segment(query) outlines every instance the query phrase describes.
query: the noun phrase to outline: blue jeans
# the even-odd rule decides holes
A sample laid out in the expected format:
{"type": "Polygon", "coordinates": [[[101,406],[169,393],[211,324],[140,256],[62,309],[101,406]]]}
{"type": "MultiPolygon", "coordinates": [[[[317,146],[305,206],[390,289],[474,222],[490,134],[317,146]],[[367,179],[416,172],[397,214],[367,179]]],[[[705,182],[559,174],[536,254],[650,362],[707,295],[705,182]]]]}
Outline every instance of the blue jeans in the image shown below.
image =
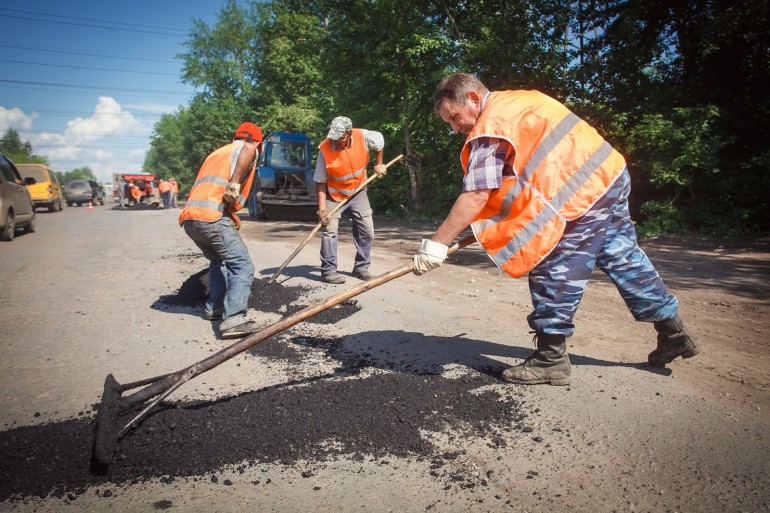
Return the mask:
{"type": "Polygon", "coordinates": [[[212,312],[223,311],[223,320],[219,330],[225,330],[239,325],[247,321],[246,315],[255,268],[234,222],[229,216],[223,215],[219,220],[212,222],[185,220],[182,225],[186,233],[201,250],[210,263],[209,270],[209,296],[205,305],[206,310],[212,312]]]}
{"type": "Polygon", "coordinates": [[[598,267],[612,280],[636,321],[652,322],[673,318],[678,312],[678,299],[670,294],[649,258],[638,245],[635,229],[630,217],[628,202],[630,182],[628,171],[624,170],[620,177],[585,215],[567,224],[562,238],[551,253],[529,273],[529,287],[534,310],[528,317],[529,326],[538,333],[571,336],[574,332],[574,317],[594,267],[598,267]]]}
{"type": "MultiPolygon", "coordinates": [[[[323,228],[320,254],[321,258],[321,268],[322,276],[337,271],[337,241],[339,222],[342,213],[346,213],[352,221],[352,232],[356,253],[353,271],[367,271],[371,262],[371,252],[374,236],[373,212],[368,199],[366,191],[362,191],[339,210],[329,224],[323,228]]],[[[338,203],[327,199],[327,209],[331,211],[338,203]]]]}

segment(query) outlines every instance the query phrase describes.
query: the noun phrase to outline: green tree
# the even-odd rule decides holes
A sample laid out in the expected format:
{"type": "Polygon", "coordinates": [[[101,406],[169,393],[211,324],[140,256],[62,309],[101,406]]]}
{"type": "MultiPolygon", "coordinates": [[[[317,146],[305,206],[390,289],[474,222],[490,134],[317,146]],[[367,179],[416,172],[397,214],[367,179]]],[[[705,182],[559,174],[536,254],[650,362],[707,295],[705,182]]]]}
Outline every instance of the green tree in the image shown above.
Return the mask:
{"type": "Polygon", "coordinates": [[[185,149],[185,143],[186,121],[189,116],[189,110],[184,108],[173,114],[164,114],[156,124],[149,148],[145,158],[143,169],[156,175],[160,178],[175,178],[180,186],[180,193],[188,192],[196,172],[191,166],[189,156],[185,149]]]}
{"type": "Polygon", "coordinates": [[[228,0],[220,9],[216,22],[212,28],[200,20],[194,20],[192,31],[184,45],[188,50],[180,55],[184,62],[182,77],[183,82],[203,88],[202,96],[214,98],[232,98],[248,104],[254,96],[258,84],[257,69],[258,54],[255,50],[256,30],[257,22],[253,6],[243,7],[234,0],[228,0]]]}
{"type": "MultiPolygon", "coordinates": [[[[285,2],[254,2],[244,5],[230,1],[222,9],[213,27],[197,20],[186,44],[187,52],[179,56],[185,61],[182,80],[204,89],[196,96],[184,116],[184,129],[181,141],[168,131],[170,126],[159,126],[152,142],[153,148],[166,134],[169,145],[181,144],[173,151],[185,155],[185,164],[196,172],[206,155],[229,140],[238,124],[244,121],[252,121],[259,125],[265,133],[274,130],[320,133],[322,121],[317,105],[321,103],[318,84],[322,82],[318,66],[318,48],[323,34],[317,17],[298,6],[291,7],[285,2]]],[[[146,164],[157,167],[169,152],[167,147],[163,152],[153,152],[146,164]]]]}
{"type": "Polygon", "coordinates": [[[682,218],[718,219],[719,223],[693,223],[693,229],[724,233],[751,233],[770,229],[770,215],[768,211],[770,154],[766,141],[770,135],[767,120],[770,108],[765,91],[770,75],[770,47],[765,32],[770,11],[762,0],[731,1],[725,0],[678,0],[674,2],[647,2],[640,0],[618,0],[610,2],[579,2],[582,34],[587,34],[578,65],[572,70],[580,85],[583,105],[597,113],[596,105],[603,105],[606,124],[613,127],[614,142],[622,149],[630,150],[629,161],[638,181],[656,183],[659,187],[641,200],[667,204],[666,211],[682,218]],[[707,170],[699,159],[687,170],[689,187],[697,195],[679,195],[678,182],[686,162],[692,161],[693,146],[704,145],[696,154],[709,155],[707,170]],[[649,137],[644,144],[639,144],[641,134],[654,135],[653,127],[663,128],[659,120],[670,122],[680,141],[689,141],[675,148],[664,138],[649,137]],[[655,152],[661,157],[650,159],[655,152]]]}
{"type": "Polygon", "coordinates": [[[425,194],[428,205],[446,205],[452,198],[442,187],[451,173],[450,156],[439,149],[450,141],[447,131],[441,128],[432,112],[431,93],[445,69],[446,54],[452,51],[452,44],[435,18],[424,14],[438,10],[438,3],[422,1],[406,3],[390,0],[373,3],[360,0],[352,3],[335,1],[325,2],[323,6],[328,12],[328,37],[321,53],[326,75],[325,88],[334,101],[330,104],[333,110],[326,113],[326,125],[336,114],[351,117],[355,126],[381,131],[386,136],[386,161],[402,152],[408,155],[422,155],[419,165],[393,167],[384,183],[370,187],[369,195],[379,212],[404,216],[425,215],[425,194]],[[388,20],[387,30],[383,30],[383,20],[388,20]]]}
{"type": "Polygon", "coordinates": [[[64,181],[61,183],[66,183],[73,180],[97,180],[92,170],[88,167],[82,167],[80,168],[76,168],[70,171],[64,173],[62,177],[64,181]]]}
{"type": "Polygon", "coordinates": [[[239,2],[229,0],[212,26],[197,21],[186,44],[183,80],[202,89],[188,107],[158,124],[146,167],[192,177],[207,154],[230,138],[235,125],[244,120],[254,121],[265,130],[303,131],[320,141],[332,116],[347,115],[359,126],[382,131],[386,137],[386,159],[402,152],[412,157],[409,168],[394,167],[384,183],[373,186],[369,193],[378,212],[404,216],[443,217],[460,188],[460,170],[457,157],[464,136],[453,135],[434,114],[431,102],[434,86],[445,73],[461,70],[476,74],[492,89],[536,88],[561,100],[596,127],[627,157],[635,183],[632,204],[647,202],[652,230],[687,229],[725,233],[752,233],[770,228],[770,192],[767,112],[770,108],[764,89],[770,77],[766,28],[769,11],[761,0],[681,0],[653,3],[640,0],[597,0],[559,1],[485,0],[470,2],[371,0],[283,0],[239,2]]]}
{"type": "Polygon", "coordinates": [[[259,56],[256,66],[259,86],[253,104],[254,110],[259,113],[261,122],[267,129],[308,133],[316,139],[321,135],[319,130],[325,122],[322,116],[323,107],[329,104],[323,92],[324,75],[321,65],[319,48],[323,45],[325,33],[318,14],[307,9],[298,2],[267,2],[256,5],[257,19],[256,50],[259,56]]]}
{"type": "Polygon", "coordinates": [[[15,163],[47,163],[46,158],[33,154],[33,148],[30,142],[22,142],[20,137],[17,131],[13,129],[8,129],[0,140],[0,151],[15,163]]]}

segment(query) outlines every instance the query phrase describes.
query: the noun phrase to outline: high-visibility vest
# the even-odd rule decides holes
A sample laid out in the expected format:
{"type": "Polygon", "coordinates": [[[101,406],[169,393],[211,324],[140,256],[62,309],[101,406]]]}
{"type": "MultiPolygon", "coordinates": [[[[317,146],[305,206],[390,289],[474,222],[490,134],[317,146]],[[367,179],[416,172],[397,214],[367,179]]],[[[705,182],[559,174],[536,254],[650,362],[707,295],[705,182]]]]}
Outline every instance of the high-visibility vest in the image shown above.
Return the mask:
{"type": "Polygon", "coordinates": [[[234,214],[242,209],[250,190],[256,166],[256,160],[250,171],[247,179],[241,184],[239,197],[231,208],[224,202],[223,197],[243,144],[242,140],[237,140],[216,150],[207,157],[201,167],[179,218],[180,225],[185,220],[197,220],[209,222],[214,222],[220,219],[224,211],[235,221],[237,227],[240,228],[240,219],[234,214]]]}
{"type": "Polygon", "coordinates": [[[327,172],[327,188],[331,198],[338,202],[353,195],[356,190],[366,179],[366,168],[370,158],[364,134],[360,129],[353,129],[351,136],[352,141],[349,146],[339,151],[332,149],[331,141],[327,138],[319,145],[319,149],[323,155],[327,172]]]}
{"type": "Polygon", "coordinates": [[[467,138],[461,153],[462,167],[467,174],[471,141],[481,137],[491,137],[505,140],[511,145],[514,176],[504,178],[502,186],[492,191],[488,202],[471,225],[475,237],[496,265],[513,277],[521,277],[542,261],[561,239],[567,222],[580,217],[604,195],[625,168],[624,158],[589,125],[556,100],[538,91],[503,91],[490,93],[479,117],[467,138]]]}
{"type": "Polygon", "coordinates": [[[159,183],[158,187],[160,192],[162,193],[166,192],[170,192],[173,188],[170,182],[163,180],[162,179],[159,183]]]}

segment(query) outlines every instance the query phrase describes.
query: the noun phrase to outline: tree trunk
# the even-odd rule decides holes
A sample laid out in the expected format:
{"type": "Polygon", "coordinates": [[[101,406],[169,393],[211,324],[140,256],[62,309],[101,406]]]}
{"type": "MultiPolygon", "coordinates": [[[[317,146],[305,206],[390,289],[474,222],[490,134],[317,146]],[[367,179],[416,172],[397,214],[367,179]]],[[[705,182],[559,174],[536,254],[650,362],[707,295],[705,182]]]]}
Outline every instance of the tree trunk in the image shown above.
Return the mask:
{"type": "Polygon", "coordinates": [[[411,136],[408,125],[405,122],[404,127],[404,134],[407,157],[404,162],[409,172],[409,178],[411,198],[411,204],[413,211],[418,212],[422,209],[422,204],[418,188],[417,175],[420,168],[420,159],[415,159],[414,157],[416,153],[411,146],[411,136]]]}

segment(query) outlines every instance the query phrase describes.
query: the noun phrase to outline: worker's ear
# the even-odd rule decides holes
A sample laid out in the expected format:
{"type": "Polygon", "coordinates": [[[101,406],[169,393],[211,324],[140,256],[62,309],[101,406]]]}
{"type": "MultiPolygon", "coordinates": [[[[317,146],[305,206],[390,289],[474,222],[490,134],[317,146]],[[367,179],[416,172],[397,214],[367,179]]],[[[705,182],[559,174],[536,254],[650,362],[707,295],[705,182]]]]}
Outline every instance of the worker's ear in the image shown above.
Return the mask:
{"type": "Polygon", "coordinates": [[[476,91],[469,91],[466,95],[468,99],[472,103],[476,105],[480,105],[481,101],[480,94],[476,91]]]}

